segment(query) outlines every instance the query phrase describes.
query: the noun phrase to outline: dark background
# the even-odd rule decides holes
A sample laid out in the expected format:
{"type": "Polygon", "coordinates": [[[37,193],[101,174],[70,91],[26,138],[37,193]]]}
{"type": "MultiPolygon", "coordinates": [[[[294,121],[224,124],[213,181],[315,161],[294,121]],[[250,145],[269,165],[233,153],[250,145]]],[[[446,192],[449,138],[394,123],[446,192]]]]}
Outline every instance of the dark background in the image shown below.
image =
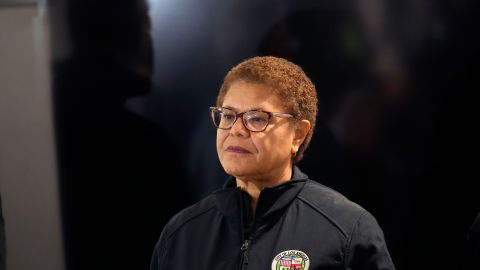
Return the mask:
{"type": "Polygon", "coordinates": [[[54,23],[52,34],[53,48],[65,48],[64,54],[55,56],[52,63],[55,120],[62,204],[63,225],[68,269],[147,269],[154,246],[164,225],[172,215],[221,186],[226,177],[218,161],[215,148],[215,131],[208,117],[208,107],[213,105],[223,77],[232,66],[253,55],[272,55],[286,58],[300,65],[316,84],[320,101],[318,122],[311,145],[299,167],[312,178],[339,191],[374,214],[384,231],[389,249],[397,269],[457,269],[465,263],[465,242],[469,227],[480,208],[477,181],[475,141],[475,108],[472,97],[478,88],[477,77],[479,54],[477,1],[419,1],[415,0],[393,1],[358,0],[354,1],[277,1],[169,0],[147,2],[138,0],[54,0],[51,18],[54,23]],[[58,36],[54,29],[63,29],[66,35],[58,36]]]}

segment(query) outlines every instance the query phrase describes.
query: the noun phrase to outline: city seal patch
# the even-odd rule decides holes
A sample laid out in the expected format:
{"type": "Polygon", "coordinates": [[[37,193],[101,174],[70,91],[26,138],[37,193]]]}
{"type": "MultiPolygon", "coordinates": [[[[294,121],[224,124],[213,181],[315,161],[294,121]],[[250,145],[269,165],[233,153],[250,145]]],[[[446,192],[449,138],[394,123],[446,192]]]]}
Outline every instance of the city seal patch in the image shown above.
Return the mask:
{"type": "Polygon", "coordinates": [[[309,258],[306,253],[298,250],[286,250],[288,251],[283,251],[274,257],[271,267],[272,270],[308,270],[310,262],[309,258]]]}

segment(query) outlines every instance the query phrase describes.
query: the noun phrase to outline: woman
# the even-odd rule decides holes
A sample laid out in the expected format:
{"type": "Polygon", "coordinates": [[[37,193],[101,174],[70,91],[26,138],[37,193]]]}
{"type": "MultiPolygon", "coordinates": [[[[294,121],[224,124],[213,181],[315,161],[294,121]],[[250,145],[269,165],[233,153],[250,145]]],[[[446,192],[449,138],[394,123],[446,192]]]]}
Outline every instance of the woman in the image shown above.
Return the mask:
{"type": "Polygon", "coordinates": [[[216,107],[211,107],[211,117],[217,129],[217,152],[223,168],[231,176],[223,188],[174,216],[164,228],[154,252],[150,270],[183,269],[293,269],[297,270],[316,269],[394,269],[381,229],[372,215],[340,194],[309,179],[294,164],[300,161],[309,143],[314,129],[317,110],[317,99],[315,87],[300,67],[286,60],[273,57],[254,57],[239,64],[226,75],[218,96],[216,107]]]}

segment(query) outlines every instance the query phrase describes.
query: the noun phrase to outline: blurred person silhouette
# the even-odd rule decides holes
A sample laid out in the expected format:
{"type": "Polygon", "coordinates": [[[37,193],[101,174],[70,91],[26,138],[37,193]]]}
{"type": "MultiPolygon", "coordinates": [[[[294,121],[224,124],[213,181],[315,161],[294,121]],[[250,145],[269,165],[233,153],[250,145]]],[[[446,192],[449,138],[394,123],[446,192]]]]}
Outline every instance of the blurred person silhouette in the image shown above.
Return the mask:
{"type": "Polygon", "coordinates": [[[54,63],[54,106],[59,168],[63,225],[66,253],[67,269],[148,269],[151,253],[160,229],[171,215],[188,202],[189,195],[185,192],[173,197],[168,193],[181,191],[183,176],[175,143],[163,128],[129,110],[124,103],[130,98],[146,94],[150,91],[153,65],[148,8],[146,1],[114,1],[72,0],[67,2],[67,13],[69,40],[72,44],[71,53],[65,58],[54,63]]]}
{"type": "Polygon", "coordinates": [[[176,214],[165,226],[152,256],[151,270],[172,269],[269,269],[395,269],[385,243],[382,230],[373,215],[341,194],[310,179],[297,166],[309,144],[315,127],[317,112],[317,93],[314,85],[300,67],[282,58],[265,56],[250,58],[233,67],[225,77],[217,97],[216,106],[210,108],[213,125],[217,128],[216,145],[218,157],[225,172],[230,175],[223,188],[176,214]]]}

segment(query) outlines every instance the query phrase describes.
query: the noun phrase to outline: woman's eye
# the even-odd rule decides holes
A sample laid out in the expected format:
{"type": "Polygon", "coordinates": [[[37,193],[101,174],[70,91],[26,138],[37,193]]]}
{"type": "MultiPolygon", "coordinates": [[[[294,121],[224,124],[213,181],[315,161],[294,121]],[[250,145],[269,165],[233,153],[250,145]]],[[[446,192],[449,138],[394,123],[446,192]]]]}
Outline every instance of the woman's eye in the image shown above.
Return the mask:
{"type": "Polygon", "coordinates": [[[252,117],[254,118],[251,118],[248,120],[256,123],[262,123],[266,121],[267,120],[261,117],[252,117]]]}
{"type": "Polygon", "coordinates": [[[230,115],[224,114],[223,117],[224,119],[228,120],[232,120],[236,117],[234,115],[230,115]]]}

